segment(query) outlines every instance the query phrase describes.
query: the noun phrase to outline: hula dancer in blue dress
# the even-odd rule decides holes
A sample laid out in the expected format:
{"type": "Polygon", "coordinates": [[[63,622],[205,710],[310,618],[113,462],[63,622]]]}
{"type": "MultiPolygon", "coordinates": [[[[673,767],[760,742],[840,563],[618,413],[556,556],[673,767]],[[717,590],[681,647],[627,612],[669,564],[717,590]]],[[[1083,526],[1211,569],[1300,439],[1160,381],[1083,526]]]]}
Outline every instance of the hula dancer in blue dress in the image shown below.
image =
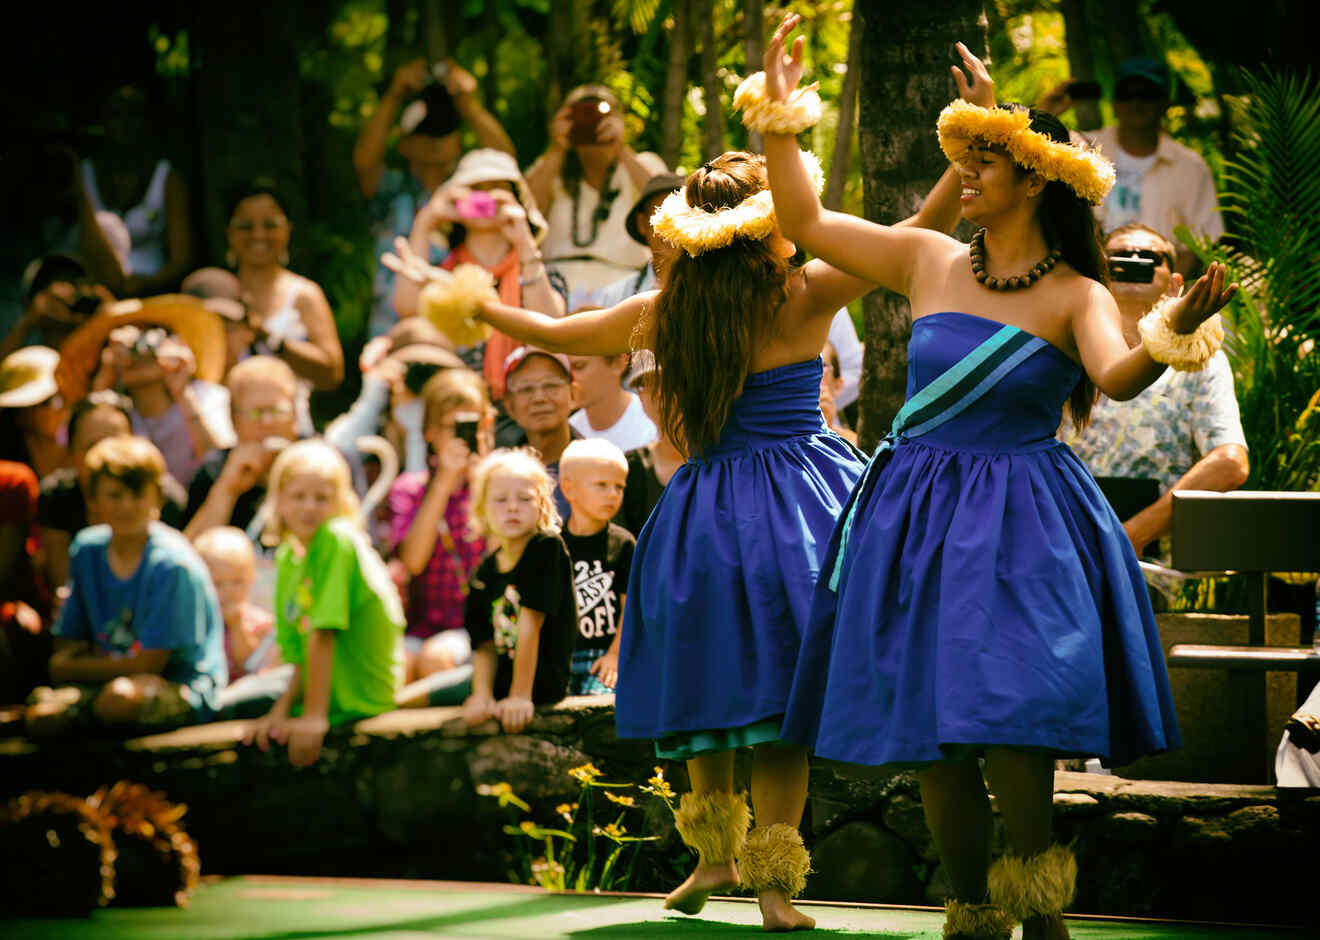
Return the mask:
{"type": "MultiPolygon", "coordinates": [[[[681,837],[700,857],[695,872],[667,898],[666,907],[695,915],[711,893],[744,883],[756,890],[767,930],[814,927],[790,902],[803,886],[810,860],[798,830],[807,790],[807,749],[780,739],[780,726],[825,545],[865,462],[854,448],[825,427],[819,408],[820,358],[832,317],[841,306],[874,286],[815,260],[795,271],[788,263],[796,248],[779,233],[760,155],[725,153],[693,172],[652,217],[656,231],[681,250],[662,278],[663,289],[635,296],[612,308],[582,312],[559,320],[483,300],[475,315],[521,341],[572,355],[612,355],[638,347],[654,349],[662,424],[691,457],[673,476],[637,541],[624,615],[616,712],[620,737],[653,738],[660,757],[685,760],[692,788],[681,800],[676,820],[681,837]],[[744,745],[753,747],[751,793],[757,826],[750,831],[746,800],[734,791],[733,750],[744,745]]],[[[950,174],[909,224],[937,224],[957,195],[957,175],[950,174]]],[[[400,256],[385,262],[412,277],[443,282],[400,245],[400,256]]],[[[820,174],[813,156],[794,152],[808,176],[820,174]]]]}
{"type": "Polygon", "coordinates": [[[868,765],[900,763],[918,767],[926,818],[953,886],[944,936],[1007,939],[1015,920],[1023,921],[1025,939],[1068,937],[1061,913],[1072,896],[1077,866],[1065,848],[1051,845],[1053,760],[1059,754],[1099,755],[1118,764],[1180,743],[1161,650],[1140,569],[1124,531],[1082,463],[1053,437],[1066,403],[1074,421],[1085,421],[1098,389],[1116,400],[1131,398],[1159,376],[1167,364],[1196,369],[1208,359],[1223,333],[1214,314],[1233,293],[1217,264],[1183,296],[1160,306],[1143,320],[1144,346],[1127,348],[1090,207],[1112,186],[1113,168],[1097,154],[1070,145],[1067,131],[1052,116],[996,106],[985,65],[960,46],[968,76],[953,68],[962,97],[939,117],[940,144],[962,175],[962,216],[984,227],[970,247],[936,232],[886,227],[822,208],[787,133],[800,103],[801,38],[786,58],[785,41],[799,18],[789,15],[766,49],[764,75],[744,109],[763,132],[771,185],[783,233],[820,259],[909,297],[914,324],[909,351],[908,400],[851,499],[826,554],[782,731],[828,758],[868,765]],[[991,816],[986,779],[998,798],[1011,852],[990,866],[991,816]]]}

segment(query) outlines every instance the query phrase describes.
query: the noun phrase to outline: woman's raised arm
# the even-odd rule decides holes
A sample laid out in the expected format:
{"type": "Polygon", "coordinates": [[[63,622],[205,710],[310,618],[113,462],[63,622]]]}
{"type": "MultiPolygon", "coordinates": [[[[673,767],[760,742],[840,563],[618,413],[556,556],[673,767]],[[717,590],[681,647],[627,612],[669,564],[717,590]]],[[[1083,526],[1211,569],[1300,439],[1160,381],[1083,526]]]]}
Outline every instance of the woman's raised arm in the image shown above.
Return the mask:
{"type": "MultiPolygon", "coordinates": [[[[847,273],[906,295],[920,253],[936,246],[946,248],[947,236],[919,228],[884,226],[844,213],[825,210],[821,205],[809,173],[800,158],[795,136],[768,132],[763,134],[768,176],[781,232],[807,251],[847,273]]],[[[766,95],[773,101],[785,101],[796,86],[802,74],[802,37],[797,38],[789,55],[785,55],[785,40],[801,18],[794,14],[787,16],[768,45],[764,58],[766,95]]]]}

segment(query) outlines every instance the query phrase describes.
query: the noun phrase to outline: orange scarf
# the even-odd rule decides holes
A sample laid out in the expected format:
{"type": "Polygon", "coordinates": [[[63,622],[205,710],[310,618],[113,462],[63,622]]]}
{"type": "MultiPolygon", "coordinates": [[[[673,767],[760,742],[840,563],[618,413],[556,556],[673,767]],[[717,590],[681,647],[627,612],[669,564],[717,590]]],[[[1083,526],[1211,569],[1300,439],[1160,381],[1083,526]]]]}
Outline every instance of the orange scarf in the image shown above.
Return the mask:
{"type": "MultiPolygon", "coordinates": [[[[449,271],[461,263],[477,264],[487,269],[495,279],[501,303],[516,307],[522,307],[521,269],[517,253],[512,247],[508,254],[493,266],[482,265],[468,250],[465,244],[461,244],[448,255],[441,266],[449,271]]],[[[522,344],[505,334],[493,330],[485,344],[483,363],[483,375],[490,389],[493,401],[501,401],[505,394],[504,363],[510,353],[522,344]]]]}

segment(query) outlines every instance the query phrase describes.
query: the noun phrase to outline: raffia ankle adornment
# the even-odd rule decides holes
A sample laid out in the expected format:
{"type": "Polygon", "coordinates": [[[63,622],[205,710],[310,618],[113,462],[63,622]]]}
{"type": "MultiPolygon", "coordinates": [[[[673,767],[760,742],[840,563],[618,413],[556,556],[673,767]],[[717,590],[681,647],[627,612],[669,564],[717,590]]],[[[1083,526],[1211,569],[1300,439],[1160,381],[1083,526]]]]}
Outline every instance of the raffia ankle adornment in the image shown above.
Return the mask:
{"type": "Polygon", "coordinates": [[[790,899],[800,894],[805,886],[806,877],[810,870],[810,857],[797,828],[786,824],[775,824],[764,827],[756,827],[749,832],[738,858],[739,872],[745,885],[758,893],[764,890],[781,890],[790,899]]]}
{"type": "Polygon", "coordinates": [[[794,90],[785,101],[773,101],[768,98],[765,87],[765,72],[758,72],[747,77],[740,83],[733,96],[734,109],[743,111],[743,123],[748,129],[765,134],[782,134],[795,135],[815,125],[822,116],[822,104],[815,84],[794,90]]]}
{"type": "Polygon", "coordinates": [[[750,812],[744,795],[718,791],[703,793],[686,793],[681,797],[679,807],[675,814],[675,825],[684,843],[697,852],[702,865],[724,864],[734,860],[743,846],[750,824],[750,812]]]}
{"type": "Polygon", "coordinates": [[[1144,348],[1153,360],[1168,365],[1178,371],[1200,371],[1223,345],[1224,333],[1221,318],[1216,314],[1203,321],[1194,332],[1185,334],[1175,333],[1169,320],[1169,310],[1178,298],[1167,295],[1157,302],[1154,307],[1139,320],[1138,329],[1144,348]]]}
{"type": "Polygon", "coordinates": [[[1018,920],[1026,920],[1035,916],[1051,916],[1060,914],[1073,899],[1077,873],[1076,859],[1066,846],[1054,845],[1043,852],[1029,857],[1005,855],[992,864],[988,873],[988,888],[990,901],[1018,920]]]}
{"type": "Polygon", "coordinates": [[[943,930],[944,938],[966,938],[970,940],[1009,940],[1016,921],[1008,912],[993,904],[969,904],[950,898],[945,904],[946,918],[943,930]]]}

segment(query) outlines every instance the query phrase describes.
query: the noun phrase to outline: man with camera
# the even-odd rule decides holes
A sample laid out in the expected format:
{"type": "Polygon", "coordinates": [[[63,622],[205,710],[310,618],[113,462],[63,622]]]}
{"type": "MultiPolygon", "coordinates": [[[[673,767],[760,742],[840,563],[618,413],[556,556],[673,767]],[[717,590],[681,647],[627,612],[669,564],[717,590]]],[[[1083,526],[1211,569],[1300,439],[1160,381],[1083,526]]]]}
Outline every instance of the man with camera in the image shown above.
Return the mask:
{"type": "MultiPolygon", "coordinates": [[[[1113,106],[1118,123],[1087,134],[1095,145],[1116,164],[1117,183],[1095,212],[1103,230],[1112,231],[1131,222],[1141,222],[1170,235],[1182,224],[1198,237],[1219,238],[1224,234],[1213,177],[1202,156],[1175,140],[1162,129],[1162,120],[1170,104],[1171,75],[1166,63],[1150,58],[1129,58],[1117,66],[1113,106]]],[[[1048,93],[1036,107],[1057,115],[1071,108],[1076,101],[1099,98],[1100,90],[1098,83],[1068,80],[1048,93]]],[[[1187,277],[1199,264],[1192,252],[1179,246],[1175,254],[1175,271],[1187,277]]]]}
{"type": "Polygon", "coordinates": [[[0,345],[0,359],[23,346],[42,345],[57,349],[66,337],[91,316],[103,302],[115,300],[106,288],[94,282],[82,263],[70,256],[51,253],[30,263],[22,278],[23,313],[0,345]]]}
{"type": "MultiPolygon", "coordinates": [[[[361,193],[369,201],[368,212],[378,254],[392,250],[394,237],[407,236],[419,209],[452,174],[463,152],[461,130],[464,123],[474,132],[478,146],[515,154],[513,143],[499,122],[476,98],[476,78],[452,61],[430,64],[418,58],[398,68],[377,107],[361,129],[352,157],[361,193]],[[408,172],[386,166],[387,143],[397,118],[400,135],[396,148],[408,165],[408,172]]],[[[392,303],[393,272],[377,264],[369,329],[371,336],[383,335],[397,319],[392,303]]]]}
{"type": "MultiPolygon", "coordinates": [[[[1079,433],[1069,425],[1063,436],[1105,488],[1138,555],[1170,530],[1172,491],[1190,489],[1227,492],[1239,487],[1248,479],[1249,463],[1230,366],[1221,349],[1201,372],[1167,371],[1139,396],[1123,403],[1101,398],[1086,429],[1079,433]]],[[[1165,294],[1177,295],[1182,289],[1183,277],[1174,271],[1174,248],[1163,235],[1140,223],[1130,223],[1109,234],[1106,244],[1111,274],[1110,288],[1121,313],[1124,336],[1131,348],[1140,344],[1137,322],[1165,294]]]]}

